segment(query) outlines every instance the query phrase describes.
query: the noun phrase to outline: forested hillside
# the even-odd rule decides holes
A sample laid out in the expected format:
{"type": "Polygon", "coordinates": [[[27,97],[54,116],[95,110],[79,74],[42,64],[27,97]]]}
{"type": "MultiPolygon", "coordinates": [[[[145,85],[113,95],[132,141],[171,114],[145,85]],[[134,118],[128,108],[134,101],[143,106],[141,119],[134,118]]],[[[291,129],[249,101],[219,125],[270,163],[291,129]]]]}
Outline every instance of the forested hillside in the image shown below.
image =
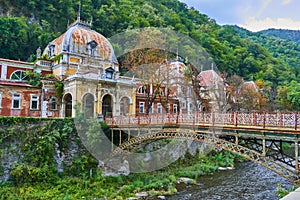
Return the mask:
{"type": "Polygon", "coordinates": [[[281,29],[277,29],[271,28],[273,29],[269,29],[261,31],[259,32],[264,34],[266,34],[265,35],[277,37],[283,39],[290,40],[295,42],[300,43],[300,30],[293,30],[281,29]]]}
{"type": "Polygon", "coordinates": [[[141,28],[146,27],[168,27],[174,30],[188,35],[201,44],[214,60],[219,70],[229,76],[236,74],[241,76],[246,80],[261,80],[267,84],[275,97],[277,87],[285,85],[296,79],[299,73],[298,67],[299,59],[298,53],[299,46],[293,43],[287,44],[293,46],[284,46],[286,43],[280,40],[271,42],[267,36],[263,39],[248,38],[248,33],[241,34],[243,31],[238,34],[234,28],[230,26],[220,26],[212,19],[205,15],[200,13],[177,0],[89,0],[85,1],[75,0],[47,0],[43,1],[33,0],[17,0],[13,1],[7,0],[0,1],[0,30],[1,34],[0,43],[0,57],[14,59],[18,59],[30,61],[35,61],[35,52],[38,47],[45,48],[50,41],[65,31],[68,25],[72,23],[77,17],[80,3],[81,5],[81,19],[88,21],[93,20],[92,28],[107,37],[112,36],[127,29],[141,28]],[[282,49],[278,50],[271,50],[278,46],[282,49]],[[268,41],[266,46],[261,40],[268,41]],[[280,46],[281,42],[284,43],[284,45],[280,46]]]}
{"type": "Polygon", "coordinates": [[[279,37],[269,36],[262,32],[254,33],[240,27],[236,26],[229,26],[235,30],[235,32],[243,38],[248,39],[257,43],[261,45],[267,49],[275,58],[282,61],[292,68],[293,73],[296,79],[281,85],[276,88],[277,97],[276,100],[279,105],[281,109],[292,110],[290,109],[299,110],[300,108],[300,85],[299,81],[300,77],[300,44],[296,42],[290,40],[280,39],[279,37]]]}
{"type": "Polygon", "coordinates": [[[256,33],[255,32],[251,32],[247,30],[237,26],[232,26],[238,35],[239,35],[243,38],[247,38],[261,45],[267,49],[275,58],[278,58],[283,61],[291,67],[292,67],[294,73],[298,78],[299,80],[300,68],[300,43],[294,42],[290,40],[282,39],[278,38],[280,37],[270,36],[266,35],[264,31],[256,33]]]}

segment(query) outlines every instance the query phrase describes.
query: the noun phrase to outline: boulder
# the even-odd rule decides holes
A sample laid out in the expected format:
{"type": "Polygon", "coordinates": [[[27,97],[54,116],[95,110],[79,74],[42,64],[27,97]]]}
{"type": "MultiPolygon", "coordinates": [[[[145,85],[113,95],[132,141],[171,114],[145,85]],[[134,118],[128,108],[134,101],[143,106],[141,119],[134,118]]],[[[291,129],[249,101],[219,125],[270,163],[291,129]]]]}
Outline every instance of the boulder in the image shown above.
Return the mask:
{"type": "Polygon", "coordinates": [[[129,162],[126,160],[125,159],[122,163],[118,162],[111,162],[108,164],[104,166],[104,170],[103,171],[102,176],[116,176],[123,175],[128,176],[130,173],[129,162]]]}
{"type": "Polygon", "coordinates": [[[187,178],[182,177],[177,179],[177,183],[191,184],[195,184],[197,182],[193,179],[187,178]]]}

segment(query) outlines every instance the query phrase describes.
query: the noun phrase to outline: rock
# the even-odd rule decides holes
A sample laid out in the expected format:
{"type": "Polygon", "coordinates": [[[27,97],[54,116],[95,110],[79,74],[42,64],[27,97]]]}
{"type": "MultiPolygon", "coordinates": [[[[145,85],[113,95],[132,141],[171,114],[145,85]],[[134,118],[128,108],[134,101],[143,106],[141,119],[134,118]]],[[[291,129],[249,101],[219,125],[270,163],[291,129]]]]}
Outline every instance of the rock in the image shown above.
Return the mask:
{"type": "Polygon", "coordinates": [[[118,162],[112,162],[105,166],[103,171],[102,176],[114,176],[123,175],[128,176],[130,173],[129,162],[126,160],[125,159],[122,163],[118,162]]]}
{"type": "Polygon", "coordinates": [[[227,167],[227,170],[234,170],[236,168],[232,167],[227,167]]]}
{"type": "Polygon", "coordinates": [[[194,141],[188,141],[190,140],[186,141],[188,149],[188,152],[193,156],[195,156],[197,153],[198,150],[201,154],[204,154],[206,149],[207,149],[207,146],[209,146],[203,143],[201,143],[194,141]]]}
{"type": "Polygon", "coordinates": [[[167,198],[164,196],[157,196],[158,199],[165,200],[167,198]]]}
{"type": "Polygon", "coordinates": [[[182,177],[177,179],[177,183],[194,184],[197,182],[193,179],[187,178],[182,177]]]}
{"type": "Polygon", "coordinates": [[[126,200],[138,200],[138,198],[136,197],[128,197],[130,198],[126,198],[126,200]]]}
{"type": "Polygon", "coordinates": [[[232,167],[220,167],[217,169],[221,171],[230,170],[234,170],[234,168],[232,167]]]}
{"type": "Polygon", "coordinates": [[[149,193],[147,192],[142,192],[134,194],[137,196],[135,197],[142,197],[142,198],[150,196],[149,195],[149,193]]]}

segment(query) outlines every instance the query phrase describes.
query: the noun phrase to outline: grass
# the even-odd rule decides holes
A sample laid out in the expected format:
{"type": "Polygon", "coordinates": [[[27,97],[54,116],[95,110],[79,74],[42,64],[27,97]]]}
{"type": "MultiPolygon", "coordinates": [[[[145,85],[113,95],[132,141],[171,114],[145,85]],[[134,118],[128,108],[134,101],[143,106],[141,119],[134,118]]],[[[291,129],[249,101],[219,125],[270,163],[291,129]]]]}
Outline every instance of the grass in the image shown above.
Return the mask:
{"type": "Polygon", "coordinates": [[[84,176],[78,177],[64,177],[51,184],[39,183],[25,184],[15,187],[7,182],[0,185],[0,199],[33,199],[40,200],[59,199],[63,200],[88,199],[100,199],[104,198],[111,199],[125,199],[129,197],[134,197],[136,193],[146,191],[151,195],[165,195],[177,193],[176,186],[178,177],[185,177],[195,179],[202,175],[215,172],[220,165],[225,165],[232,166],[234,161],[232,154],[222,153],[223,152],[207,157],[198,155],[194,156],[187,156],[187,158],[181,159],[161,170],[147,173],[131,174],[128,176],[106,177],[102,177],[102,173],[100,170],[91,177],[84,176]]]}

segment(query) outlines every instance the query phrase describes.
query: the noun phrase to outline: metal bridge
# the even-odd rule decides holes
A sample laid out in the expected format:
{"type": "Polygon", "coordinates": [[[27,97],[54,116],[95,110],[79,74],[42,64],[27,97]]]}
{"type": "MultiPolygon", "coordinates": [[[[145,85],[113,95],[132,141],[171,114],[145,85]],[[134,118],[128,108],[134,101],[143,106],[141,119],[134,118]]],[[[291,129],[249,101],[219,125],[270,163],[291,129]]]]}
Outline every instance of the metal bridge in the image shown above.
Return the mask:
{"type": "Polygon", "coordinates": [[[264,166],[293,182],[300,184],[299,167],[299,139],[300,129],[297,128],[300,124],[300,113],[240,113],[236,112],[228,113],[210,113],[196,112],[188,114],[176,114],[139,116],[135,117],[129,116],[126,117],[122,116],[105,119],[111,130],[111,139],[115,144],[114,138],[118,137],[118,147],[113,151],[113,155],[121,153],[125,150],[132,151],[137,148],[140,148],[143,143],[155,140],[170,138],[177,138],[191,140],[200,142],[235,153],[264,166]],[[293,149],[288,152],[284,149],[286,145],[284,144],[289,144],[293,149]]]}

